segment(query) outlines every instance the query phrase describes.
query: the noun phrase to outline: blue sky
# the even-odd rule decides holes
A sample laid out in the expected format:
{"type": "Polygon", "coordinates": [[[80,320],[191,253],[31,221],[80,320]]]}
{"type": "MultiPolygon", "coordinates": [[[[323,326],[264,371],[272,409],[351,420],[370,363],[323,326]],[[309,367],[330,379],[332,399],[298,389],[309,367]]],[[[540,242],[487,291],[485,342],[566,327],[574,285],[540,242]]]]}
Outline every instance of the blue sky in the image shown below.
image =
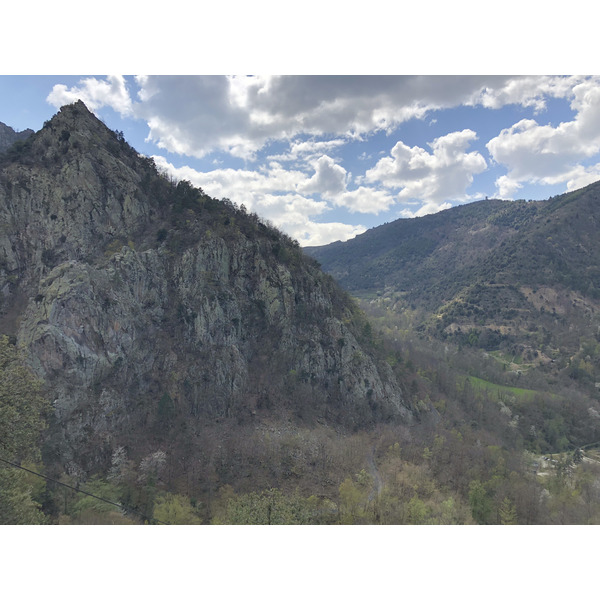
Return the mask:
{"type": "Polygon", "coordinates": [[[0,76],[0,121],[20,130],[27,128],[37,129],[63,105],[81,98],[111,129],[119,129],[139,152],[153,157],[160,169],[177,178],[187,179],[214,197],[225,197],[258,213],[306,245],[318,245],[349,238],[376,225],[404,217],[420,216],[487,197],[541,199],[583,186],[600,178],[600,78],[588,76],[219,76],[4,76],[0,76]]]}

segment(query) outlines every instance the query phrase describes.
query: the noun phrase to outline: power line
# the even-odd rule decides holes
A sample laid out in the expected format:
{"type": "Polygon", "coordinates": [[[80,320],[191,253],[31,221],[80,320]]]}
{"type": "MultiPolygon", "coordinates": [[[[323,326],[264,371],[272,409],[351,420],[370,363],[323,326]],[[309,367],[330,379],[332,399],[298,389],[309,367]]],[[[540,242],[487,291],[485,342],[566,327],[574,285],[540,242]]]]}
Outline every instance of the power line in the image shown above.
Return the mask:
{"type": "Polygon", "coordinates": [[[127,509],[120,504],[98,496],[59,481],[52,478],[36,472],[0,457],[0,461],[14,467],[25,471],[39,477],[43,478],[56,484],[86,495],[112,505],[122,510],[133,512],[141,516],[145,520],[149,522],[153,521],[165,525],[171,525],[156,518],[150,518],[139,511],[134,509],[127,509]]]}

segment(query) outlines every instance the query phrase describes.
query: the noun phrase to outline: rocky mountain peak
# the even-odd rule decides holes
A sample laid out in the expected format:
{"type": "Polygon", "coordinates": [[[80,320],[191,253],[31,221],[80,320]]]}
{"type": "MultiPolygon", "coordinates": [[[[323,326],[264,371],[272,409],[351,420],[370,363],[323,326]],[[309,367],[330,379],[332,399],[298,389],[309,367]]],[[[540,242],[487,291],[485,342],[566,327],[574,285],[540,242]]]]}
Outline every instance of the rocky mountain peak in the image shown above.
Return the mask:
{"type": "Polygon", "coordinates": [[[365,323],[349,297],[302,252],[293,240],[227,201],[210,198],[187,182],[176,184],[158,174],[151,160],[144,158],[94,116],[81,101],[62,108],[22,149],[0,165],[0,332],[14,335],[52,395],[56,416],[52,442],[68,471],[102,469],[114,449],[127,444],[133,453],[146,453],[183,434],[191,441],[206,424],[278,418],[320,419],[349,426],[364,426],[384,419],[411,419],[402,388],[386,362],[377,357],[365,323]]]}
{"type": "Polygon", "coordinates": [[[63,106],[51,119],[44,124],[44,129],[48,129],[55,133],[61,135],[63,130],[67,131],[71,134],[77,134],[85,136],[90,133],[99,134],[104,138],[106,135],[112,133],[108,127],[93,114],[81,100],[78,100],[71,104],[63,106]]]}

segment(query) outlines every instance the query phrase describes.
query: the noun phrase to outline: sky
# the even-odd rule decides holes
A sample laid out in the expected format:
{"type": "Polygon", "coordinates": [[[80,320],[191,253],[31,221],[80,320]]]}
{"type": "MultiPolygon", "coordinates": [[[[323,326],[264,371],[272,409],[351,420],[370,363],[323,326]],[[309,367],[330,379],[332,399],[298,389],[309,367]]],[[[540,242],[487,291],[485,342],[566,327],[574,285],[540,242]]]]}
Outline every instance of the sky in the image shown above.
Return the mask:
{"type": "Polygon", "coordinates": [[[304,245],[319,245],[350,238],[374,226],[401,218],[419,217],[465,203],[488,198],[540,200],[600,180],[600,78],[591,76],[418,76],[293,75],[275,76],[198,75],[164,76],[69,76],[0,76],[0,121],[17,129],[39,129],[60,107],[80,99],[112,129],[123,131],[128,142],[141,153],[153,157],[159,169],[177,179],[187,179],[213,197],[229,199],[268,220],[304,245]]]}
{"type": "Polygon", "coordinates": [[[187,179],[215,198],[226,197],[265,218],[306,246],[345,240],[382,223],[429,214],[461,204],[487,198],[542,200],[600,179],[600,77],[570,74],[597,73],[595,20],[583,18],[589,5],[580,0],[572,0],[569,11],[554,12],[545,4],[508,0],[483,14],[475,0],[458,0],[452,4],[430,0],[393,9],[385,0],[371,0],[368,10],[352,9],[347,2],[308,0],[282,13],[278,1],[260,0],[250,4],[231,0],[195,8],[182,0],[171,0],[168,11],[140,11],[135,3],[107,0],[92,15],[80,11],[75,0],[57,0],[53,3],[12,3],[3,8],[6,26],[0,39],[0,121],[19,130],[38,129],[63,105],[80,99],[112,129],[119,130],[139,153],[153,157],[159,169],[178,179],[187,179]],[[97,73],[163,73],[159,75],[101,75],[97,73]]]}
{"type": "Polygon", "coordinates": [[[305,245],[319,245],[351,238],[369,228],[401,218],[419,217],[458,205],[487,198],[540,200],[600,180],[600,78],[591,76],[381,76],[327,75],[253,76],[218,75],[146,76],[70,76],[0,76],[0,121],[17,129],[39,129],[60,107],[80,99],[112,129],[119,130],[138,152],[153,157],[159,169],[176,179],[187,179],[213,197],[227,198],[266,219],[305,245]]]}

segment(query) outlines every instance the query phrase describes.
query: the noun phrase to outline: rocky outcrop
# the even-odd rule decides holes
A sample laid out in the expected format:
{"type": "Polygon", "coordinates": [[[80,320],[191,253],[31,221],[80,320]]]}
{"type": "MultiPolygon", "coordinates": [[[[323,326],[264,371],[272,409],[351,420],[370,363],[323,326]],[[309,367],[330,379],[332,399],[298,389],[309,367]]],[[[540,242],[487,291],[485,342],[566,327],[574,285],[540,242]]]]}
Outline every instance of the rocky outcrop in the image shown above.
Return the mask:
{"type": "Polygon", "coordinates": [[[25,140],[35,132],[30,129],[18,132],[3,123],[0,122],[0,153],[4,152],[10,148],[15,142],[25,140]]]}
{"type": "Polygon", "coordinates": [[[231,419],[252,420],[283,413],[304,419],[323,418],[346,425],[365,425],[381,419],[410,418],[401,387],[385,362],[379,361],[361,338],[356,308],[333,282],[291,240],[227,202],[215,201],[185,183],[176,186],[157,174],[153,166],[95,118],[81,102],[64,108],[33,137],[26,158],[6,164],[0,172],[0,325],[26,349],[36,372],[46,380],[55,406],[54,448],[62,463],[73,469],[91,470],[121,444],[144,447],[144,440],[182,430],[192,437],[196,423],[231,419]]]}

